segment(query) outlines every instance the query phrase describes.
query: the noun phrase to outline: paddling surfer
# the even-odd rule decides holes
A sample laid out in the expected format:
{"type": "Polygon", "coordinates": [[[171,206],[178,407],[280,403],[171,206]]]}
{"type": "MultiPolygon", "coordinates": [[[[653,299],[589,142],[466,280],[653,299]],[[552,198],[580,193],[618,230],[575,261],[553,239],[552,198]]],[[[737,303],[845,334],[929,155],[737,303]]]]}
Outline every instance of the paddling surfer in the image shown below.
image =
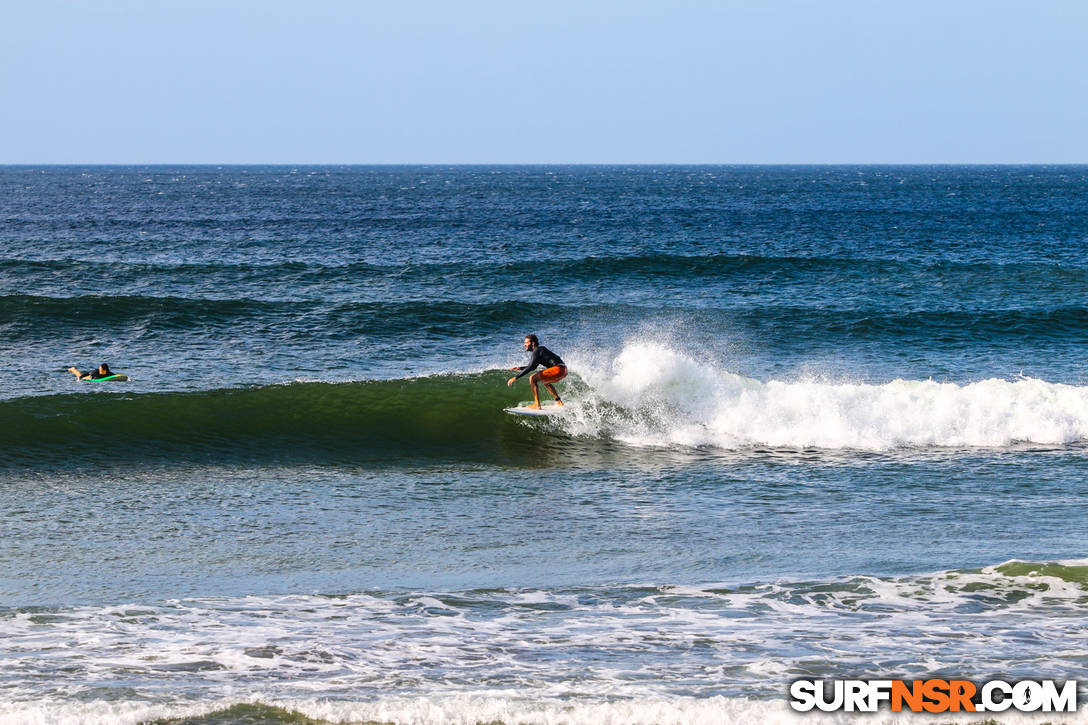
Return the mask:
{"type": "Polygon", "coordinates": [[[79,379],[85,379],[96,380],[111,377],[115,374],[110,371],[108,364],[102,363],[98,368],[85,372],[73,367],[68,368],[68,372],[73,373],[79,379]]]}
{"type": "Polygon", "coordinates": [[[539,366],[544,366],[543,370],[535,372],[529,378],[534,399],[533,405],[527,407],[534,409],[541,409],[539,394],[538,383],[542,382],[554,399],[559,407],[564,405],[553,385],[567,376],[567,367],[561,358],[553,352],[540,345],[537,336],[529,333],[524,339],[524,349],[533,354],[529,362],[524,368],[514,367],[510,370],[521,370],[518,374],[507,381],[507,386],[512,386],[517,379],[529,373],[539,366]]]}

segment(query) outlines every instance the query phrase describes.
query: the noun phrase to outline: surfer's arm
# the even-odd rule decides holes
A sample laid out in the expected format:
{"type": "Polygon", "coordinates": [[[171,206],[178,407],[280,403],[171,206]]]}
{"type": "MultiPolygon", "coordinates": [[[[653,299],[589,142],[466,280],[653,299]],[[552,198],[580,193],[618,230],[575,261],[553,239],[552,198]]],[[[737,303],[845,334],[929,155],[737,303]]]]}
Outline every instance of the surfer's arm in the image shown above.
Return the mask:
{"type": "Polygon", "coordinates": [[[539,348],[533,350],[532,356],[528,364],[523,368],[521,368],[519,373],[515,376],[515,380],[529,373],[538,366],[540,355],[539,348]]]}
{"type": "Polygon", "coordinates": [[[83,378],[85,375],[83,372],[74,367],[70,367],[67,371],[73,374],[79,379],[83,378]]]}

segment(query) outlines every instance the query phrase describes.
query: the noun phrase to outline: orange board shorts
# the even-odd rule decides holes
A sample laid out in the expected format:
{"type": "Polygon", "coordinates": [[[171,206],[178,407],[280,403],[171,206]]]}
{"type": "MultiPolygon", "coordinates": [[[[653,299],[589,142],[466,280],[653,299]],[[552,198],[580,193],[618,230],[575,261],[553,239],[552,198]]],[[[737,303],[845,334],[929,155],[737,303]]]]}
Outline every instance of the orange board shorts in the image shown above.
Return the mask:
{"type": "Polygon", "coordinates": [[[561,366],[552,366],[541,371],[540,380],[545,383],[554,383],[561,380],[567,376],[567,367],[559,365],[561,366]]]}

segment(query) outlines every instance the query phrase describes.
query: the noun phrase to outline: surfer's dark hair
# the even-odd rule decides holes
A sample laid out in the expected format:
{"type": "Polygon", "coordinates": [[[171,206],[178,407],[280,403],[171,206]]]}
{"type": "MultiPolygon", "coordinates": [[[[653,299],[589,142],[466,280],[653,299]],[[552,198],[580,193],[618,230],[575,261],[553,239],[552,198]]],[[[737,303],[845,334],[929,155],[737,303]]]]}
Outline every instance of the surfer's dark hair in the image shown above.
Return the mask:
{"type": "Polygon", "coordinates": [[[104,363],[103,362],[100,366],[100,368],[104,371],[109,372],[109,368],[108,364],[104,363]]]}
{"type": "Polygon", "coordinates": [[[539,340],[535,334],[529,334],[525,336],[525,339],[529,340],[532,344],[537,345],[539,344],[539,340]]]}

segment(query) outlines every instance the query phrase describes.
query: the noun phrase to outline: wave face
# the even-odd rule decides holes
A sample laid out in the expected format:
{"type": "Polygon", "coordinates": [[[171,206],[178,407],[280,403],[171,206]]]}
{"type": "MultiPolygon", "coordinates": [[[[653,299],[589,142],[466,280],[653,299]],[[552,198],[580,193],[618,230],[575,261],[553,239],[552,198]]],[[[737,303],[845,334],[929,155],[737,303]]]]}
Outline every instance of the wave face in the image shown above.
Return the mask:
{"type": "Polygon", "coordinates": [[[502,413],[526,394],[505,387],[503,371],[349,383],[308,383],[187,393],[93,394],[26,398],[0,402],[0,420],[9,431],[0,460],[14,465],[35,460],[70,459],[75,451],[89,459],[217,457],[280,460],[411,460],[416,456],[518,463],[594,454],[614,441],[647,450],[707,448],[724,452],[775,450],[883,451],[945,447],[1067,446],[1088,441],[1088,388],[1036,380],[988,380],[967,384],[898,380],[882,384],[810,381],[760,381],[721,370],[658,343],[630,343],[616,356],[597,366],[589,359],[576,365],[564,414],[544,421],[525,422],[502,413]]]}
{"type": "Polygon", "coordinates": [[[213,460],[396,460],[430,456],[469,460],[521,459],[542,436],[513,422],[501,409],[517,403],[518,396],[506,389],[501,373],[488,373],[334,384],[310,383],[179,393],[116,394],[111,393],[47,396],[0,402],[0,420],[8,432],[0,460],[12,464],[69,459],[76,453],[90,461],[142,459],[213,460]]]}
{"type": "Polygon", "coordinates": [[[595,587],[265,596],[184,599],[159,604],[0,610],[0,654],[8,657],[29,647],[52,655],[11,659],[6,686],[11,699],[0,715],[120,723],[209,715],[237,703],[258,702],[283,709],[272,717],[294,714],[336,722],[427,723],[658,723],[751,722],[754,715],[794,723],[780,696],[797,677],[865,677],[876,662],[885,677],[908,679],[930,676],[935,662],[955,662],[955,675],[974,679],[998,671],[1009,677],[1063,677],[1084,668],[1080,648],[1068,644],[1083,641],[1088,601],[1088,561],[1034,562],[1016,560],[986,567],[894,577],[863,576],[692,586],[595,587]],[[78,699],[27,701],[42,677],[67,692],[89,694],[117,683],[148,692],[163,676],[180,681],[180,690],[199,694],[199,702],[78,699]]]}

